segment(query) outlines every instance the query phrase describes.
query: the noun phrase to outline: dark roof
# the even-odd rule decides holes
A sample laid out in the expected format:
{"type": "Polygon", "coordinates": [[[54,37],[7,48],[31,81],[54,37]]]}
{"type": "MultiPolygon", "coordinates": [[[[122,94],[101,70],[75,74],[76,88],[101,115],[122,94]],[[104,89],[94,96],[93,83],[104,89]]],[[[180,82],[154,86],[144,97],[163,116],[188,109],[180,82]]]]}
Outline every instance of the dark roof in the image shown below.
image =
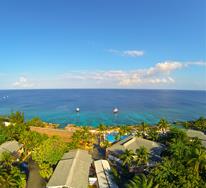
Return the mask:
{"type": "Polygon", "coordinates": [[[87,153],[89,152],[82,150],[78,149],[76,150],[72,150],[69,152],[64,154],[62,158],[59,162],[54,172],[47,185],[47,187],[53,187],[57,186],[62,187],[83,188],[87,187],[88,183],[89,169],[92,161],[91,157],[92,156],[87,153]]]}

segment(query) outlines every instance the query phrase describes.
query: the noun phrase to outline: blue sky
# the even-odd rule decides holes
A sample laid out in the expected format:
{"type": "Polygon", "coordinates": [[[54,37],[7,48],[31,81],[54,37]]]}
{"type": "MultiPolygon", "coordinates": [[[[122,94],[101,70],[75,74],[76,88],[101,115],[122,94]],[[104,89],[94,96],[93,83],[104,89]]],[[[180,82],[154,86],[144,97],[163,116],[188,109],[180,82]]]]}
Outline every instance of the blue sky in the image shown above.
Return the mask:
{"type": "Polygon", "coordinates": [[[204,0],[106,0],[77,0],[73,1],[61,0],[9,0],[0,2],[0,89],[23,88],[134,88],[179,89],[206,89],[206,5],[204,0]]]}

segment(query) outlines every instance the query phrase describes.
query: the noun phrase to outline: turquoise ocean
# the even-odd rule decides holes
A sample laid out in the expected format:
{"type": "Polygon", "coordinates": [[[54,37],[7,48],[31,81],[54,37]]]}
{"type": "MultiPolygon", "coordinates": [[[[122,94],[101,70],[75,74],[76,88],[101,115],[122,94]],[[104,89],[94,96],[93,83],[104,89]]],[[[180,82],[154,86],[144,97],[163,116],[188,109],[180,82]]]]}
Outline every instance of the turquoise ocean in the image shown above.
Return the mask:
{"type": "Polygon", "coordinates": [[[24,112],[26,119],[30,119],[34,117],[40,117],[43,121],[61,124],[62,127],[68,124],[87,125],[96,126],[102,123],[108,125],[138,124],[143,121],[152,124],[154,124],[158,122],[160,118],[165,118],[171,122],[182,120],[192,120],[200,117],[201,116],[206,116],[206,91],[193,91],[171,90],[157,90],[113,89],[53,89],[49,90],[0,90],[0,115],[7,115],[12,112],[19,111],[24,112]],[[112,111],[114,107],[119,109],[119,114],[113,114],[112,111]],[[75,110],[78,106],[80,108],[80,112],[76,114],[75,110]]]}

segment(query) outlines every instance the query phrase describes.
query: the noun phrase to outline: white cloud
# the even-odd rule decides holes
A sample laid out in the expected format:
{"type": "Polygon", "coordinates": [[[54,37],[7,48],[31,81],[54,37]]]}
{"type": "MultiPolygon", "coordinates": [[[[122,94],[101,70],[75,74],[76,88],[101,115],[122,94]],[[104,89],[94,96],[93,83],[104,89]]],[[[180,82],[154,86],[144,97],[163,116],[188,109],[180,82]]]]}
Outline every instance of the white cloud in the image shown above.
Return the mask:
{"type": "Polygon", "coordinates": [[[175,82],[174,78],[173,78],[169,75],[174,71],[183,67],[184,67],[184,65],[178,62],[170,61],[165,61],[167,62],[158,63],[152,67],[151,67],[144,69],[139,69],[128,71],[119,70],[99,71],[84,71],[70,72],[60,77],[60,80],[69,80],[71,81],[78,80],[82,82],[97,83],[101,84],[106,86],[109,82],[111,84],[109,85],[120,86],[137,86],[145,84],[153,84],[151,85],[160,84],[171,84],[175,82]]]}
{"type": "Polygon", "coordinates": [[[122,52],[124,56],[137,57],[145,55],[144,54],[144,52],[143,51],[135,50],[126,50],[128,51],[124,51],[122,52]]]}
{"type": "Polygon", "coordinates": [[[119,70],[97,71],[82,71],[70,72],[62,76],[61,77],[60,79],[64,80],[77,81],[81,81],[81,83],[89,83],[93,85],[97,84],[100,86],[106,87],[109,85],[116,87],[134,87],[148,85],[166,85],[175,83],[175,79],[172,77],[172,73],[180,69],[186,68],[187,67],[191,65],[205,65],[205,62],[193,62],[187,63],[189,62],[171,61],[166,61],[155,64],[154,66],[143,69],[129,70],[130,71],[119,70]]]}
{"type": "Polygon", "coordinates": [[[34,86],[34,84],[28,81],[28,80],[25,76],[21,76],[18,80],[19,81],[14,82],[13,85],[14,87],[21,88],[30,88],[34,86]]]}
{"type": "Polygon", "coordinates": [[[197,61],[195,62],[189,62],[185,63],[186,66],[193,65],[202,66],[206,66],[206,62],[202,61],[197,61]]]}
{"type": "Polygon", "coordinates": [[[122,56],[135,57],[139,57],[144,55],[144,51],[140,50],[128,50],[122,51],[114,49],[109,49],[108,51],[111,53],[122,56]]]}
{"type": "Polygon", "coordinates": [[[158,63],[153,67],[152,67],[147,70],[147,74],[150,75],[161,73],[171,74],[169,73],[175,70],[178,69],[185,67],[183,66],[185,65],[181,63],[176,61],[167,61],[159,63],[158,63]]]}

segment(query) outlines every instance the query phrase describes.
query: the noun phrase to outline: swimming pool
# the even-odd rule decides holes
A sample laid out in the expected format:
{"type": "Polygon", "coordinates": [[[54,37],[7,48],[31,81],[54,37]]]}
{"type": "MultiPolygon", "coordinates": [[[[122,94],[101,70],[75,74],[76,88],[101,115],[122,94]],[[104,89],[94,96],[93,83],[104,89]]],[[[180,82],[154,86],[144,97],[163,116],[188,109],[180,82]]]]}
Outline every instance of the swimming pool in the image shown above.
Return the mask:
{"type": "MultiPolygon", "coordinates": [[[[112,143],[116,141],[115,136],[118,134],[114,132],[114,133],[107,134],[106,136],[106,140],[112,143]]],[[[120,137],[120,140],[124,139],[128,137],[128,135],[124,135],[120,137]]]]}

